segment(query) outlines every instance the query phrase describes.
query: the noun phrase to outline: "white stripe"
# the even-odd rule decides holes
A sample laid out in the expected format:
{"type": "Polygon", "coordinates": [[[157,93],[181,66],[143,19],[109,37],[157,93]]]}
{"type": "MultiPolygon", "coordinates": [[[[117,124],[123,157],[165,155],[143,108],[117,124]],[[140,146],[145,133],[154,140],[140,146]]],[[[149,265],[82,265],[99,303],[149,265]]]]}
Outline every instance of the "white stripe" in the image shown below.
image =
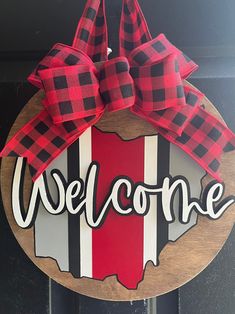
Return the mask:
{"type": "MultiPolygon", "coordinates": [[[[92,277],[92,229],[87,225],[84,212],[80,217],[80,248],[81,270],[81,276],[92,277]]],[[[87,129],[79,139],[79,148],[80,172],[79,177],[83,180],[85,180],[88,168],[92,160],[92,142],[91,135],[92,137],[91,128],[87,129]]]]}
{"type": "MultiPolygon", "coordinates": [[[[146,263],[150,260],[156,265],[157,259],[157,195],[150,195],[150,209],[148,213],[144,218],[144,254],[143,258],[144,268],[146,263]]],[[[144,182],[148,184],[157,185],[157,166],[158,158],[157,154],[158,142],[158,136],[145,136],[144,153],[144,182]]]]}

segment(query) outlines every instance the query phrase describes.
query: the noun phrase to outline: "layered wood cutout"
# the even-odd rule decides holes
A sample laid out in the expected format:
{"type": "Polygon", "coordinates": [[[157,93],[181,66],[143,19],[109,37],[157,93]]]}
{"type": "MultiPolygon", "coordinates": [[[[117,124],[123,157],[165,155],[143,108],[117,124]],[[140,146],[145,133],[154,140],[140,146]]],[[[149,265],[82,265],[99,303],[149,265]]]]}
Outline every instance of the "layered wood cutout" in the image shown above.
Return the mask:
{"type": "MultiPolygon", "coordinates": [[[[141,299],[162,294],[178,287],[198,274],[214,257],[223,244],[234,222],[234,197],[234,182],[231,181],[234,162],[234,153],[227,153],[223,161],[222,174],[225,184],[221,189],[225,190],[224,202],[217,204],[218,215],[210,218],[221,218],[217,220],[207,219],[211,216],[206,207],[214,194],[209,195],[210,187],[203,189],[212,180],[192,159],[181,150],[157,134],[151,125],[125,110],[120,112],[106,113],[96,126],[88,129],[83,135],[49,166],[45,173],[35,183],[33,189],[31,179],[22,159],[4,158],[2,165],[2,194],[8,220],[17,239],[30,258],[48,275],[65,286],[80,293],[102,299],[119,300],[141,299]],[[187,216],[182,200],[180,189],[175,193],[160,192],[165,180],[172,184],[181,180],[189,190],[184,196],[189,204],[194,201],[198,203],[189,214],[187,219],[181,218],[187,216]],[[28,207],[31,202],[32,216],[31,223],[23,224],[27,215],[21,210],[28,207]],[[171,194],[172,203],[169,207],[166,200],[164,207],[161,199],[171,194]],[[224,213],[222,206],[228,204],[228,210],[224,213]],[[27,229],[18,227],[22,219],[22,227],[31,227],[27,229]],[[15,220],[18,214],[18,225],[15,220]]],[[[11,131],[10,137],[40,109],[41,94],[37,93],[31,100],[19,116],[11,131]]],[[[206,107],[215,114],[213,106],[205,99],[206,107]]]]}

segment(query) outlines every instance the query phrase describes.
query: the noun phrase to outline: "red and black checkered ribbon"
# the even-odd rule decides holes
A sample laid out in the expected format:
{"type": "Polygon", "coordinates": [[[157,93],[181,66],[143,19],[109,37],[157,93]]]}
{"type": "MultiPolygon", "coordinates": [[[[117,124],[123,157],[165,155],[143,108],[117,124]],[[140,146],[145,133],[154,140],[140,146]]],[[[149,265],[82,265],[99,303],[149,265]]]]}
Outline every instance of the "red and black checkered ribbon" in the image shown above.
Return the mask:
{"type": "Polygon", "coordinates": [[[107,33],[107,26],[105,13],[105,2],[101,0],[102,1],[92,0],[88,0],[85,9],[81,18],[79,22],[73,44],[73,48],[74,47],[83,51],[95,62],[108,60],[107,59],[108,40],[107,33]]]}
{"type": "Polygon", "coordinates": [[[119,51],[120,55],[128,57],[131,51],[145,43],[151,40],[152,38],[150,33],[144,16],[142,10],[141,10],[137,0],[124,0],[123,2],[121,20],[119,34],[119,51]]]}
{"type": "Polygon", "coordinates": [[[98,60],[104,60],[104,50],[107,57],[107,45],[95,38],[102,35],[106,43],[106,24],[103,11],[104,3],[99,1],[89,1],[86,7],[75,38],[75,46],[72,47],[60,44],[55,45],[45,58],[41,61],[29,78],[32,83],[45,90],[44,108],[41,113],[23,127],[9,142],[1,152],[1,156],[19,156],[27,158],[34,181],[60,153],[71,144],[89,127],[95,124],[101,117],[105,110],[112,111],[127,109],[153,124],[161,135],[178,146],[187,153],[210,174],[219,181],[219,169],[222,153],[230,151],[235,149],[235,136],[224,124],[204,110],[201,106],[203,95],[183,82],[198,66],[167,40],[163,33],[152,40],[137,1],[125,0],[123,6],[120,36],[120,51],[123,56],[105,61],[97,68],[93,62],[97,60],[94,53],[97,43],[98,60]],[[85,28],[88,32],[92,29],[85,41],[81,31],[85,28]]]}

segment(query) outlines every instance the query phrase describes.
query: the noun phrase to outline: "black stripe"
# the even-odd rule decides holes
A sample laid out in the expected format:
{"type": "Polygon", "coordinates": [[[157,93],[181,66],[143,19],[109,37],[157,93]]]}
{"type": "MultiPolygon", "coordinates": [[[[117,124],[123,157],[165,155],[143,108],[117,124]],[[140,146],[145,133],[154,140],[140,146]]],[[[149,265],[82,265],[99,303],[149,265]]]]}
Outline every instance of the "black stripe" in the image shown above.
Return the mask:
{"type": "MultiPolygon", "coordinates": [[[[162,184],[164,177],[168,176],[169,174],[170,151],[170,143],[160,135],[159,134],[158,141],[158,146],[157,150],[158,150],[157,154],[158,158],[158,167],[157,165],[158,171],[158,184],[162,184]]],[[[157,259],[159,259],[159,255],[163,248],[164,248],[168,241],[168,224],[165,219],[163,212],[162,206],[161,197],[158,197],[157,200],[157,259]]]]}
{"type": "MultiPolygon", "coordinates": [[[[73,276],[78,278],[80,275],[80,215],[73,215],[69,213],[68,216],[68,230],[69,252],[69,269],[73,276]]],[[[68,149],[68,183],[78,179],[79,173],[79,140],[71,145],[68,149]]]]}

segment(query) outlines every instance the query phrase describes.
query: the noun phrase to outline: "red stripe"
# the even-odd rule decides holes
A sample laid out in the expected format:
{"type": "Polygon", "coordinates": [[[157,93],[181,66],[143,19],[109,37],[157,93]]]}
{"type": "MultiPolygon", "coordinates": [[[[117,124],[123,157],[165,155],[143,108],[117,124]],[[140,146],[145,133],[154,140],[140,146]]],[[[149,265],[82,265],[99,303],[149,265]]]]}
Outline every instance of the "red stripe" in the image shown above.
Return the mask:
{"type": "MultiPolygon", "coordinates": [[[[126,216],[121,216],[111,208],[104,223],[100,229],[93,229],[92,239],[93,243],[93,278],[102,280],[109,275],[117,274],[119,281],[129,289],[135,289],[139,281],[141,281],[143,276],[143,217],[134,215],[126,216]]],[[[100,170],[98,182],[97,197],[97,203],[98,211],[105,198],[111,183],[116,176],[124,175],[128,176],[135,182],[144,181],[144,137],[139,138],[131,141],[122,141],[117,135],[113,134],[103,133],[93,127],[92,136],[92,160],[100,162],[100,170]]]]}

